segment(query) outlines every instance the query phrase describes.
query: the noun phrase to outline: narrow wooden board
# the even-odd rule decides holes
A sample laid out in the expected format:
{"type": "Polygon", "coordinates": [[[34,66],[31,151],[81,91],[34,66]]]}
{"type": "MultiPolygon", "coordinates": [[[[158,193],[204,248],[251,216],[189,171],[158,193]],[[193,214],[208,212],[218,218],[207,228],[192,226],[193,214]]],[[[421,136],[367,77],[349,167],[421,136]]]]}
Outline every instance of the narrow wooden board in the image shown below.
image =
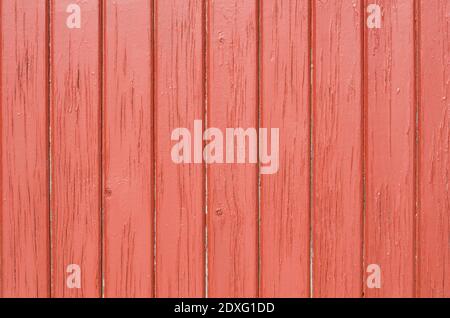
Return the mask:
{"type": "Polygon", "coordinates": [[[450,158],[449,154],[450,116],[450,2],[445,0],[420,1],[418,5],[419,33],[419,77],[419,163],[418,212],[417,297],[450,297],[450,251],[449,247],[450,233],[450,203],[449,180],[450,158]]]}
{"type": "MultiPolygon", "coordinates": [[[[366,29],[366,73],[364,78],[366,87],[365,110],[365,145],[366,195],[365,228],[365,272],[370,264],[381,266],[381,288],[370,288],[364,283],[366,297],[414,297],[414,241],[415,191],[414,181],[415,161],[415,126],[416,121],[415,106],[415,52],[414,29],[414,2],[409,0],[380,0],[375,2],[381,7],[382,21],[381,28],[366,29]]],[[[366,0],[366,7],[374,2],[366,0]]]]}
{"type": "Polygon", "coordinates": [[[100,98],[101,76],[99,59],[100,49],[100,1],[77,2],[80,8],[81,20],[80,28],[68,28],[67,20],[74,11],[67,11],[74,2],[69,0],[52,0],[51,5],[51,160],[51,215],[52,269],[52,297],[99,297],[101,293],[101,204],[100,196],[101,184],[100,164],[101,146],[100,140],[101,112],[100,98]],[[69,265],[78,265],[81,270],[81,288],[69,288],[67,281],[70,275],[75,273],[69,265]]]}
{"type": "Polygon", "coordinates": [[[265,0],[260,2],[261,25],[260,100],[261,127],[268,130],[269,141],[271,137],[270,128],[279,129],[280,138],[279,153],[279,170],[272,174],[261,174],[260,215],[260,251],[261,257],[260,280],[260,297],[309,297],[310,291],[310,88],[309,2],[305,1],[265,0]]]}
{"type": "Polygon", "coordinates": [[[362,30],[363,1],[323,1],[315,0],[313,10],[313,61],[314,65],[313,84],[313,218],[313,297],[362,297],[362,226],[363,198],[362,175],[362,102],[363,98],[362,77],[362,30]]]}
{"type": "Polygon", "coordinates": [[[153,297],[154,233],[153,229],[154,209],[153,177],[154,164],[153,157],[153,105],[152,94],[153,90],[152,15],[152,2],[145,0],[130,1],[121,0],[103,2],[104,43],[103,64],[103,165],[104,238],[103,251],[104,293],[105,297],[153,297]]]}
{"type": "Polygon", "coordinates": [[[173,162],[171,152],[177,141],[171,141],[172,131],[178,128],[188,128],[191,133],[191,155],[193,155],[194,120],[204,120],[204,51],[203,30],[204,5],[202,0],[169,0],[155,2],[155,46],[156,50],[155,63],[155,133],[156,187],[156,297],[201,297],[205,295],[205,208],[204,204],[205,188],[204,163],[194,163],[192,157],[190,163],[180,164],[173,162]]]}
{"type": "MultiPolygon", "coordinates": [[[[258,295],[258,166],[254,164],[220,164],[214,163],[207,167],[208,219],[208,297],[254,297],[258,295]]],[[[208,1],[208,44],[207,48],[208,60],[208,102],[207,106],[208,126],[220,129],[224,137],[226,128],[258,128],[258,75],[257,71],[258,59],[257,51],[258,21],[257,1],[223,0],[208,1]]]]}
{"type": "Polygon", "coordinates": [[[48,70],[46,4],[44,0],[36,1],[19,0],[0,2],[0,67],[1,71],[0,96],[1,109],[0,134],[0,244],[0,257],[0,296],[5,297],[49,297],[50,290],[49,198],[48,179],[48,92],[47,78],[48,70]]]}

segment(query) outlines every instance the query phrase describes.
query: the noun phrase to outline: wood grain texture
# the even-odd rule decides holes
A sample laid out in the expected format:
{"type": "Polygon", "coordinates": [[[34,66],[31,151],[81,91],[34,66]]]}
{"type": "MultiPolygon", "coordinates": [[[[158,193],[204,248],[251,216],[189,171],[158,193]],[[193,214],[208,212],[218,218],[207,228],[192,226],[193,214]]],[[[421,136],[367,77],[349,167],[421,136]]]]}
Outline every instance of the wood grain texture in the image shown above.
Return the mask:
{"type": "Polygon", "coordinates": [[[155,72],[156,76],[155,103],[155,118],[156,198],[156,297],[201,297],[205,295],[205,255],[204,164],[177,164],[172,161],[171,150],[176,142],[171,140],[171,134],[174,129],[184,127],[194,133],[194,120],[202,120],[204,115],[203,18],[204,13],[203,0],[168,0],[155,3],[156,32],[155,43],[156,50],[155,72]]]}
{"type": "Polygon", "coordinates": [[[418,231],[417,296],[422,297],[450,297],[450,199],[449,184],[450,162],[449,154],[450,96],[450,2],[443,0],[420,1],[418,6],[420,39],[419,48],[419,84],[419,190],[418,231]]]}
{"type": "Polygon", "coordinates": [[[47,59],[47,44],[46,1],[0,1],[0,59],[1,79],[0,90],[1,116],[0,127],[0,188],[1,192],[0,215],[0,267],[0,296],[5,297],[48,297],[50,292],[50,272],[48,164],[47,59]]]}
{"type": "Polygon", "coordinates": [[[314,1],[313,14],[314,23],[313,58],[314,67],[313,94],[313,256],[313,296],[318,297],[360,297],[362,293],[362,160],[362,28],[361,21],[362,1],[347,0],[343,1],[314,1]]]}
{"type": "MultiPolygon", "coordinates": [[[[365,297],[414,297],[414,230],[415,198],[414,194],[415,108],[414,2],[409,0],[382,0],[377,2],[381,7],[383,15],[382,27],[378,29],[366,29],[366,103],[365,151],[366,185],[365,237],[365,270],[369,264],[378,264],[381,269],[382,285],[380,289],[369,289],[365,283],[365,297]]],[[[366,5],[374,2],[366,0],[366,5]]]]}
{"type": "Polygon", "coordinates": [[[450,297],[449,113],[450,69],[450,1],[444,0],[111,0],[0,0],[0,297],[436,297],[450,297]],[[263,174],[264,163],[249,163],[249,137],[245,137],[245,163],[236,163],[238,137],[234,136],[234,163],[227,162],[227,128],[260,129],[280,128],[279,169],[275,174],[263,174]],[[177,128],[187,128],[191,134],[191,163],[176,164],[172,159],[172,131],[177,128]],[[222,152],[225,163],[204,163],[193,144],[204,147],[214,141],[222,152]],[[381,29],[369,29],[366,24],[368,4],[380,4],[382,11],[381,29]],[[381,266],[381,289],[371,289],[366,285],[370,263],[381,266]],[[70,264],[81,265],[81,289],[68,287],[70,264]],[[67,22],[73,3],[81,7],[81,28],[70,28],[67,22]],[[202,139],[206,128],[219,129],[224,141],[202,139]],[[203,126],[195,128],[194,120],[203,120],[203,126]]]}
{"type": "Polygon", "coordinates": [[[101,292],[101,228],[100,191],[101,187],[100,168],[100,122],[101,118],[100,95],[99,34],[99,1],[78,2],[81,9],[81,29],[69,29],[65,23],[69,15],[66,11],[69,4],[74,2],[67,0],[51,1],[51,174],[52,270],[52,297],[99,297],[101,292]],[[81,269],[81,288],[69,289],[66,283],[68,275],[66,271],[69,264],[78,264],[81,269]]]}
{"type": "Polygon", "coordinates": [[[261,175],[260,214],[260,250],[261,258],[260,281],[260,297],[309,297],[310,291],[310,141],[310,80],[309,5],[307,1],[264,0],[260,1],[261,23],[260,105],[261,127],[269,129],[280,128],[280,167],[277,173],[272,175],[261,175]]]}
{"type": "MultiPolygon", "coordinates": [[[[212,164],[207,167],[208,179],[208,297],[253,297],[258,295],[258,171],[257,164],[212,164]]],[[[257,1],[221,0],[208,1],[208,75],[208,127],[219,128],[225,136],[225,128],[241,127],[245,129],[258,127],[257,81],[257,1]]]]}
{"type": "Polygon", "coordinates": [[[153,147],[152,58],[152,2],[144,0],[128,1],[122,0],[104,1],[104,46],[103,127],[104,227],[104,297],[153,297],[153,261],[154,239],[153,223],[154,215],[153,174],[154,165],[153,156],[153,147]]]}

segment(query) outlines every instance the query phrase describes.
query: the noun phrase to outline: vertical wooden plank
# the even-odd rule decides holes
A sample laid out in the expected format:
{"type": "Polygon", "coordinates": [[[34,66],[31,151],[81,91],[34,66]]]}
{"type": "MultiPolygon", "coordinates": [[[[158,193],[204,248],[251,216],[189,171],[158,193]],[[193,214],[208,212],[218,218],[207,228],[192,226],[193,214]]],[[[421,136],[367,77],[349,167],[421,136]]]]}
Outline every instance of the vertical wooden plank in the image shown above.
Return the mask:
{"type": "Polygon", "coordinates": [[[261,209],[260,250],[261,256],[260,297],[309,297],[310,291],[310,198],[310,73],[309,16],[309,2],[290,0],[260,0],[261,12],[261,77],[260,82],[261,128],[280,128],[279,170],[274,174],[261,174],[261,209]]]}
{"type": "Polygon", "coordinates": [[[419,115],[419,193],[418,230],[418,263],[417,295],[421,297],[450,297],[450,251],[449,246],[450,234],[449,173],[450,161],[449,157],[450,83],[450,2],[443,0],[419,1],[418,10],[420,39],[419,56],[420,60],[419,115]]]}
{"type": "Polygon", "coordinates": [[[156,49],[155,66],[155,113],[156,199],[156,297],[201,297],[205,295],[205,254],[204,229],[205,225],[204,208],[204,165],[196,163],[180,164],[174,163],[171,157],[171,150],[177,142],[171,140],[172,130],[179,128],[187,128],[194,133],[194,120],[202,120],[204,115],[203,27],[203,0],[168,0],[155,2],[155,45],[156,49]]]}
{"type": "Polygon", "coordinates": [[[50,272],[50,263],[48,189],[48,161],[47,48],[46,5],[45,1],[34,1],[19,0],[15,1],[1,1],[0,6],[1,39],[0,44],[1,69],[0,100],[1,105],[0,140],[1,155],[0,160],[0,182],[1,195],[0,214],[1,270],[0,275],[1,287],[0,294],[4,297],[47,297],[50,292],[49,276],[50,272]]]}
{"type": "Polygon", "coordinates": [[[51,2],[51,78],[52,82],[51,101],[51,190],[52,252],[52,296],[57,297],[98,297],[101,293],[101,225],[100,192],[101,186],[100,163],[101,146],[100,141],[100,104],[99,25],[99,1],[81,1],[60,0],[51,2]],[[71,263],[81,267],[81,288],[71,288],[67,285],[68,267],[71,263]],[[67,22],[69,16],[77,12],[71,4],[76,4],[80,7],[81,21],[80,28],[69,28],[67,22]]]}
{"type": "MultiPolygon", "coordinates": [[[[208,166],[208,292],[209,297],[252,297],[258,295],[258,216],[257,165],[248,163],[244,164],[223,164],[213,163],[208,166]]],[[[208,1],[208,100],[208,127],[218,128],[224,137],[226,128],[258,128],[257,85],[257,1],[223,0],[208,1]]]]}
{"type": "Polygon", "coordinates": [[[365,287],[365,297],[414,297],[414,219],[415,209],[414,180],[415,110],[415,57],[414,34],[414,2],[409,0],[382,0],[374,1],[366,0],[366,6],[375,3],[381,6],[383,19],[381,28],[366,29],[367,48],[366,99],[366,125],[365,129],[366,151],[365,159],[366,178],[365,247],[365,268],[371,264],[378,264],[381,270],[382,284],[380,289],[365,287]]]}
{"type": "Polygon", "coordinates": [[[104,175],[104,262],[105,297],[151,297],[153,293],[153,172],[154,167],[153,156],[153,148],[152,57],[152,2],[145,0],[128,1],[122,0],[104,1],[104,135],[103,171],[104,175]]]}
{"type": "Polygon", "coordinates": [[[360,297],[362,293],[362,166],[362,32],[361,18],[362,1],[350,0],[324,2],[315,0],[313,11],[315,25],[313,47],[314,70],[313,115],[313,262],[313,294],[317,297],[360,297]]]}

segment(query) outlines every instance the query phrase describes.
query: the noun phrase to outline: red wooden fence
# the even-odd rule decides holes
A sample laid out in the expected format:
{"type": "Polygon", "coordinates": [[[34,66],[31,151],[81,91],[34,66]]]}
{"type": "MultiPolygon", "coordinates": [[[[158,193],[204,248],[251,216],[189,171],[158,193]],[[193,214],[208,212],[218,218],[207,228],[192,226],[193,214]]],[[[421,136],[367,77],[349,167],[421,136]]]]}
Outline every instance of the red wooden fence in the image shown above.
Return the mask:
{"type": "Polygon", "coordinates": [[[450,297],[449,121],[450,117],[450,0],[200,0],[4,0],[0,2],[0,112],[0,296],[5,297],[450,297]],[[227,127],[279,128],[279,170],[273,174],[262,174],[263,163],[206,163],[194,149],[190,163],[176,164],[171,155],[173,130],[184,126],[193,133],[191,143],[200,148],[215,139],[202,131],[213,127],[225,132],[227,127]],[[374,3],[381,8],[381,25],[374,28],[368,25],[374,3]],[[380,269],[381,287],[368,283],[374,263],[380,269]],[[80,286],[69,281],[79,266],[80,286]]]}

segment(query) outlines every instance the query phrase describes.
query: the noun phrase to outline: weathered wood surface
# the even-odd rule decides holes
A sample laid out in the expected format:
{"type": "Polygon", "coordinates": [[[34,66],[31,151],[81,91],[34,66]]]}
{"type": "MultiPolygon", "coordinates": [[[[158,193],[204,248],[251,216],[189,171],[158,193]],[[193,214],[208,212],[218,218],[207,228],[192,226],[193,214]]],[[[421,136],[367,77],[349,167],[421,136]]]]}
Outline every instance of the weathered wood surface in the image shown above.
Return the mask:
{"type": "MultiPolygon", "coordinates": [[[[207,166],[208,220],[207,224],[208,238],[208,295],[212,297],[254,297],[258,295],[258,167],[254,164],[211,164],[207,166]]],[[[208,10],[207,67],[207,97],[207,126],[220,129],[223,133],[228,127],[241,127],[245,129],[258,126],[258,51],[257,47],[258,28],[257,1],[216,0],[209,2],[208,10]]]]}
{"type": "MultiPolygon", "coordinates": [[[[0,297],[441,297],[450,297],[449,158],[450,2],[445,0],[304,0],[85,0],[4,0],[0,2],[0,297]],[[207,163],[197,150],[215,140],[205,129],[215,127],[226,137],[226,128],[255,128],[259,139],[265,134],[256,129],[265,127],[270,141],[273,127],[280,129],[279,166],[275,174],[264,174],[265,162],[250,163],[248,148],[245,163],[227,163],[224,147],[224,163],[207,163]],[[176,163],[173,159],[173,130],[187,128],[191,135],[190,163],[176,163]],[[369,264],[381,269],[381,289],[367,285],[369,264]],[[367,21],[373,4],[380,6],[381,27],[369,28],[367,21]],[[71,286],[74,266],[79,266],[81,287],[71,286]]],[[[246,137],[247,148],[253,138],[246,137]]]]}
{"type": "Polygon", "coordinates": [[[307,1],[268,0],[260,2],[260,22],[260,126],[267,128],[280,128],[279,171],[272,175],[261,175],[260,206],[260,297],[309,297],[310,293],[310,153],[310,74],[309,70],[310,60],[310,7],[307,1]]]}
{"type": "Polygon", "coordinates": [[[205,177],[204,164],[175,165],[171,158],[172,141],[171,134],[175,128],[184,127],[194,132],[194,120],[203,120],[205,115],[204,86],[205,72],[204,61],[204,24],[203,17],[205,13],[204,4],[201,0],[172,0],[155,2],[155,29],[156,33],[155,44],[155,149],[156,171],[156,297],[205,297],[205,177]]]}
{"type": "Polygon", "coordinates": [[[103,157],[103,259],[104,293],[105,297],[153,297],[154,267],[154,202],[153,109],[153,61],[152,44],[153,38],[152,15],[153,6],[146,0],[130,1],[117,0],[103,2],[103,157]]]}
{"type": "Polygon", "coordinates": [[[0,2],[0,69],[1,73],[0,94],[0,152],[0,257],[0,296],[5,297],[48,297],[50,293],[50,262],[48,184],[48,83],[47,78],[48,66],[46,6],[44,1],[4,1],[0,2]]]}
{"type": "Polygon", "coordinates": [[[418,4],[419,58],[418,70],[419,78],[418,92],[419,104],[418,127],[419,131],[418,172],[418,206],[417,213],[418,217],[417,232],[417,277],[416,282],[417,296],[424,297],[450,297],[450,241],[450,199],[449,184],[450,156],[449,152],[450,122],[450,2],[443,0],[422,1],[418,4]]]}
{"type": "Polygon", "coordinates": [[[364,22],[362,1],[323,1],[314,1],[313,10],[313,88],[312,113],[313,131],[312,223],[313,269],[313,296],[318,297],[361,297],[363,272],[362,263],[363,244],[362,239],[363,213],[363,158],[362,154],[363,136],[362,118],[363,114],[363,53],[362,30],[364,22]]]}
{"type": "Polygon", "coordinates": [[[383,8],[384,17],[381,29],[366,29],[365,76],[365,177],[366,181],[365,202],[365,268],[371,264],[378,264],[382,272],[382,289],[365,288],[365,297],[412,297],[414,293],[414,261],[415,187],[414,179],[415,171],[416,110],[415,87],[415,47],[414,24],[414,2],[407,0],[389,1],[377,1],[383,8]]]}

